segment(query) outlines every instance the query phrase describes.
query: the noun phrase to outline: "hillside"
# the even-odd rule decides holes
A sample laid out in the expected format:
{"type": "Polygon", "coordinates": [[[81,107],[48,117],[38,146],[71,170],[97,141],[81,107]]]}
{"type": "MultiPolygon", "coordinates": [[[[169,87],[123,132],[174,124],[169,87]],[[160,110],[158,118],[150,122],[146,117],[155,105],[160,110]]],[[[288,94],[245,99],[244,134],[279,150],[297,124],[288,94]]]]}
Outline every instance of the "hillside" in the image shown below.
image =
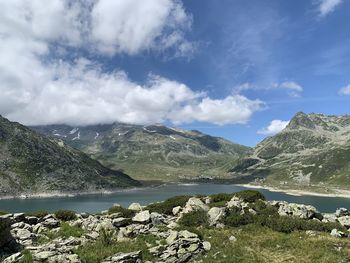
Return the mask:
{"type": "Polygon", "coordinates": [[[272,137],[270,137],[258,144],[251,155],[241,160],[232,170],[234,175],[254,175],[260,183],[262,182],[267,185],[285,188],[307,188],[324,189],[337,187],[343,189],[350,189],[350,116],[328,116],[320,114],[306,114],[301,112],[296,114],[289,124],[283,131],[272,137]]]}
{"type": "Polygon", "coordinates": [[[103,166],[98,162],[90,158],[85,154],[78,151],[66,145],[62,140],[54,139],[50,139],[23,126],[18,123],[11,122],[0,116],[0,195],[36,194],[37,193],[57,191],[63,192],[76,191],[90,191],[102,189],[109,189],[139,185],[139,183],[120,171],[115,171],[103,166]]]}
{"type": "Polygon", "coordinates": [[[236,160],[250,151],[250,148],[236,144],[223,139],[206,135],[197,131],[191,131],[158,125],[143,126],[118,123],[113,124],[78,127],[73,127],[65,125],[35,126],[30,128],[47,135],[64,140],[66,143],[88,154],[93,158],[101,162],[108,167],[113,168],[121,168],[128,174],[135,178],[148,180],[157,179],[169,181],[174,181],[180,179],[190,179],[202,177],[224,176],[227,174],[227,170],[235,164],[236,160]]]}

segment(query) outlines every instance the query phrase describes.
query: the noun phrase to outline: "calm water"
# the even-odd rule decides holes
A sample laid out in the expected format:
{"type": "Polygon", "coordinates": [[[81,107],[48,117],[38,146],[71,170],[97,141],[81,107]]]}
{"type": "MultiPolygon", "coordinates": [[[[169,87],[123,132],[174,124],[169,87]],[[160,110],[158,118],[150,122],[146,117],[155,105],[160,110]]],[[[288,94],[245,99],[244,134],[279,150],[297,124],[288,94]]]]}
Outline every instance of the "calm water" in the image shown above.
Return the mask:
{"type": "MultiPolygon", "coordinates": [[[[138,202],[142,204],[146,204],[157,201],[160,201],[172,196],[181,195],[206,194],[212,194],[222,192],[230,193],[248,189],[243,187],[234,185],[212,184],[173,184],[150,188],[146,188],[119,192],[108,195],[91,195],[72,197],[29,199],[0,200],[0,210],[12,212],[20,212],[40,210],[55,211],[62,208],[72,210],[79,212],[99,212],[107,209],[116,203],[126,207],[133,202],[138,202]]],[[[350,198],[336,198],[309,196],[293,196],[278,192],[272,192],[260,189],[258,190],[265,195],[268,200],[284,200],[290,202],[309,204],[313,205],[322,212],[334,212],[337,207],[344,207],[350,209],[350,198]]]]}

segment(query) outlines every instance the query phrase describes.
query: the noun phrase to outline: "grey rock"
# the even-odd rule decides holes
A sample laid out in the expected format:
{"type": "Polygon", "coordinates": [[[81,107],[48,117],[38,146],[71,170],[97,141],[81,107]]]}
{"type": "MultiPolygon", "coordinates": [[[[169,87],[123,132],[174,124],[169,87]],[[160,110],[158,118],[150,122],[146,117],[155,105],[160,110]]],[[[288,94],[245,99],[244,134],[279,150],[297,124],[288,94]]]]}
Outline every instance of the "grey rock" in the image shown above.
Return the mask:
{"type": "Polygon", "coordinates": [[[236,237],[232,235],[232,236],[229,237],[229,241],[234,242],[238,241],[237,240],[237,238],[236,237]]]}
{"type": "Polygon", "coordinates": [[[350,228],[350,216],[344,216],[340,217],[337,219],[341,225],[347,227],[345,228],[350,228]]]}
{"type": "Polygon", "coordinates": [[[209,221],[210,225],[214,225],[225,216],[225,212],[226,208],[222,207],[213,207],[208,211],[209,221]]]}
{"type": "Polygon", "coordinates": [[[119,253],[111,257],[111,261],[114,263],[142,263],[142,251],[135,251],[137,252],[123,253],[119,253]]]}
{"type": "Polygon", "coordinates": [[[350,215],[350,211],[348,209],[344,208],[338,208],[335,213],[336,218],[337,217],[340,217],[350,215]]]}
{"type": "Polygon", "coordinates": [[[158,213],[154,212],[153,211],[150,215],[151,220],[152,224],[157,225],[164,224],[165,220],[165,217],[162,215],[158,213]]]}
{"type": "Polygon", "coordinates": [[[166,239],[167,244],[172,244],[178,237],[178,231],[170,231],[170,233],[168,237],[166,239]]]}
{"type": "Polygon", "coordinates": [[[116,227],[123,227],[128,225],[131,224],[131,219],[129,218],[124,218],[120,217],[120,218],[113,219],[112,222],[113,226],[116,227]]]}
{"type": "Polygon", "coordinates": [[[18,253],[13,254],[10,256],[5,258],[2,262],[3,263],[13,263],[20,262],[23,257],[21,253],[22,252],[18,252],[18,253]]]}
{"type": "Polygon", "coordinates": [[[188,213],[194,211],[202,210],[207,211],[209,210],[209,206],[208,206],[198,198],[194,197],[191,197],[187,202],[183,211],[184,213],[188,213]]]}
{"type": "Polygon", "coordinates": [[[133,203],[127,208],[130,210],[138,212],[142,210],[142,206],[138,203],[133,203]]]}
{"type": "Polygon", "coordinates": [[[339,238],[344,237],[347,235],[343,232],[336,229],[333,229],[331,232],[331,236],[339,238]]]}
{"type": "Polygon", "coordinates": [[[179,214],[179,213],[182,209],[182,207],[181,206],[177,206],[173,208],[172,211],[173,215],[175,215],[179,214]]]}
{"type": "Polygon", "coordinates": [[[144,211],[142,211],[136,214],[132,219],[133,222],[145,224],[149,222],[150,220],[150,214],[148,210],[144,211]]]}
{"type": "Polygon", "coordinates": [[[207,241],[205,241],[201,244],[203,245],[203,249],[206,251],[210,251],[211,249],[211,243],[207,241]]]}

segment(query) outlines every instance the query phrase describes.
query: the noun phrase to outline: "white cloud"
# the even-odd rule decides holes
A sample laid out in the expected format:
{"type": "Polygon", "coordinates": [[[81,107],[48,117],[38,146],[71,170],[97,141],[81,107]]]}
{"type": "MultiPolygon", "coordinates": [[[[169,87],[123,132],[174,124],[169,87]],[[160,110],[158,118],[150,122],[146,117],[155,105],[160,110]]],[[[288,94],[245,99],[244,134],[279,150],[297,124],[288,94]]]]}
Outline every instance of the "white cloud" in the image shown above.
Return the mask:
{"type": "Polygon", "coordinates": [[[48,1],[43,8],[42,1],[36,0],[18,0],[8,1],[0,0],[0,58],[0,114],[17,121],[29,125],[58,123],[81,124],[107,123],[117,121],[142,124],[168,121],[176,123],[199,121],[222,124],[247,122],[253,113],[261,108],[263,103],[257,100],[250,100],[243,96],[231,96],[221,99],[212,99],[202,92],[194,91],[184,84],[158,76],[150,75],[146,84],[140,85],[129,79],[126,73],[120,70],[105,72],[101,64],[79,56],[72,60],[63,60],[68,51],[67,47],[74,48],[84,48],[88,51],[103,54],[125,53],[131,55],[148,50],[160,48],[162,52],[171,48],[178,55],[184,55],[191,51],[191,43],[184,38],[184,33],[191,25],[191,17],[186,14],[180,1],[176,0],[151,0],[143,1],[129,0],[107,1],[79,1],[75,2],[59,0],[48,1]]]}
{"type": "Polygon", "coordinates": [[[341,89],[340,88],[339,94],[344,95],[350,95],[350,85],[348,85],[346,86],[341,89]]]}
{"type": "Polygon", "coordinates": [[[337,7],[344,1],[342,0],[320,0],[318,9],[319,13],[320,16],[323,17],[333,12],[336,8],[337,7]]]}
{"type": "Polygon", "coordinates": [[[103,53],[112,54],[119,53],[136,54],[142,51],[153,49],[163,50],[175,47],[175,52],[179,55],[185,55],[193,51],[193,44],[185,39],[184,34],[191,26],[192,21],[191,16],[187,15],[180,1],[176,0],[120,0],[116,1],[104,0],[100,0],[95,4],[91,14],[92,32],[92,41],[97,44],[97,49],[103,53]]]}
{"type": "Polygon", "coordinates": [[[291,81],[284,81],[286,82],[278,83],[274,83],[271,85],[263,86],[259,86],[255,84],[251,83],[244,83],[240,85],[235,87],[234,90],[237,93],[248,90],[279,90],[277,89],[283,90],[287,90],[288,95],[291,97],[300,97],[300,93],[303,92],[303,87],[299,84],[297,82],[291,81]]]}
{"type": "Polygon", "coordinates": [[[274,120],[270,122],[269,126],[266,127],[262,129],[257,132],[258,134],[269,135],[274,135],[282,131],[289,123],[289,121],[275,120],[274,120]]]}

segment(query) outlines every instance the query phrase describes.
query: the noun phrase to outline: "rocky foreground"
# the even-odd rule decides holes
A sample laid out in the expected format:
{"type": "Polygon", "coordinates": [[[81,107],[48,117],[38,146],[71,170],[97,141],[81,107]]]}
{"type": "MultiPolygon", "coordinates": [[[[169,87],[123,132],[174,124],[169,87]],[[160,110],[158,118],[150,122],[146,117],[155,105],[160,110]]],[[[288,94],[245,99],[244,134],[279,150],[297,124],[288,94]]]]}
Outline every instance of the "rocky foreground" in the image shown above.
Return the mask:
{"type": "MultiPolygon", "coordinates": [[[[7,214],[0,217],[0,251],[4,263],[21,262],[69,262],[73,263],[86,262],[81,256],[81,248],[103,241],[106,246],[113,244],[128,244],[133,245],[140,236],[148,235],[156,241],[147,245],[147,249],[131,251],[129,247],[127,252],[118,252],[99,261],[104,263],[129,262],[180,262],[197,261],[199,257],[212,250],[219,249],[212,246],[209,240],[203,240],[200,234],[191,232],[184,227],[182,220],[190,215],[200,212],[203,218],[194,218],[193,221],[203,220],[207,216],[207,228],[223,230],[228,226],[224,224],[229,222],[226,218],[234,212],[237,218],[252,218],[260,213],[259,207],[239,197],[234,195],[228,202],[217,202],[210,197],[189,197],[184,205],[172,207],[171,213],[164,213],[152,212],[157,205],[143,207],[135,202],[127,209],[119,208],[117,204],[111,209],[100,214],[76,214],[72,217],[58,218],[57,214],[49,214],[42,217],[30,216],[23,213],[7,214]],[[70,229],[79,230],[80,235],[59,235],[63,229],[70,229]],[[152,261],[143,259],[145,254],[152,258],[152,261]]],[[[321,223],[327,225],[331,223],[339,227],[332,229],[327,234],[339,239],[349,237],[350,221],[350,211],[344,208],[337,209],[335,213],[329,214],[319,213],[315,207],[278,201],[269,201],[259,200],[260,204],[275,210],[280,218],[292,218],[321,223]]],[[[308,230],[306,235],[317,235],[318,231],[308,230]]],[[[230,236],[230,242],[236,241],[236,237],[230,236]]]]}

